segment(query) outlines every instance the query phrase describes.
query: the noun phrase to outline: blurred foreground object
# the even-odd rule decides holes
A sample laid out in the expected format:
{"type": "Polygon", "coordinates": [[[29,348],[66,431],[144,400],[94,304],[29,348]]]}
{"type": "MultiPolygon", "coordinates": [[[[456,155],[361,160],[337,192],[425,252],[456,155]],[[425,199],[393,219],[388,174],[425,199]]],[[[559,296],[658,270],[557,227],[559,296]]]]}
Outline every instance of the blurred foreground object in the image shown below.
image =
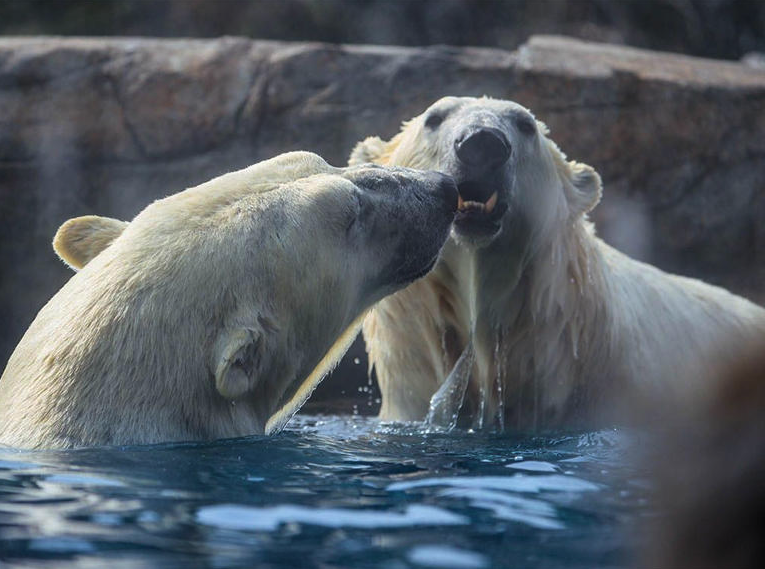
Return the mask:
{"type": "Polygon", "coordinates": [[[655,547],[645,567],[668,569],[759,569],[765,566],[765,344],[754,350],[735,367],[722,374],[718,387],[704,404],[684,415],[680,421],[667,430],[667,440],[659,445],[657,507],[668,512],[658,521],[652,541],[655,547]]]}

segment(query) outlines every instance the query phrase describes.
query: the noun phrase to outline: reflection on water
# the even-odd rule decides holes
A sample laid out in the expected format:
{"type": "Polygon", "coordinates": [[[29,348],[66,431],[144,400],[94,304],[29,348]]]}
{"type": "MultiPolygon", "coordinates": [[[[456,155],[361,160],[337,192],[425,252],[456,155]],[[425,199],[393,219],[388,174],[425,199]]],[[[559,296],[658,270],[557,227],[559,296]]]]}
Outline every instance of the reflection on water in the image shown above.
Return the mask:
{"type": "Polygon", "coordinates": [[[36,452],[0,449],[0,560],[29,566],[84,567],[254,567],[444,567],[467,568],[500,567],[629,567],[635,532],[631,524],[646,513],[644,479],[626,463],[624,455],[631,441],[624,432],[610,431],[542,438],[518,438],[465,432],[431,433],[420,425],[388,425],[363,417],[325,418],[297,416],[285,432],[272,438],[254,437],[214,443],[36,452]]]}

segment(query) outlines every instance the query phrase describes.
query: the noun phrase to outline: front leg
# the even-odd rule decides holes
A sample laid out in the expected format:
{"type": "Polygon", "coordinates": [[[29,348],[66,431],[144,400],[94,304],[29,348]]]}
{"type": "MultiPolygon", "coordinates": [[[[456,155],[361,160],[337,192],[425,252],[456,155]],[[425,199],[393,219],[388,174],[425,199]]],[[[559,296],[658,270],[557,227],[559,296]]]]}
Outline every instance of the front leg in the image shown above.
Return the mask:
{"type": "Polygon", "coordinates": [[[464,346],[455,330],[443,322],[439,297],[423,278],[408,288],[381,301],[364,320],[363,332],[371,366],[375,369],[382,396],[380,419],[392,421],[423,421],[427,415],[430,399],[449,374],[464,346]]]}

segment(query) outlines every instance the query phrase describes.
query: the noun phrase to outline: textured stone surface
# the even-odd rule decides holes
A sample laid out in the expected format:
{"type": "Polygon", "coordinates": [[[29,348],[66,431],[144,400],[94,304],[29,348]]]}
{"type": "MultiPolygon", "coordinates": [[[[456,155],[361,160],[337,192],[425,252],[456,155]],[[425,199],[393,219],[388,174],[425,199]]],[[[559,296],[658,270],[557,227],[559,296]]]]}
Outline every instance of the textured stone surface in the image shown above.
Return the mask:
{"type": "MultiPolygon", "coordinates": [[[[153,199],[287,150],[306,149],[320,153],[333,163],[343,164],[356,141],[370,134],[393,136],[400,124],[443,95],[486,95],[513,99],[531,108],[551,128],[552,136],[570,156],[598,168],[605,182],[605,198],[594,214],[601,235],[627,252],[672,271],[699,276],[762,301],[765,260],[765,71],[749,66],[538,35],[514,52],[490,49],[368,47],[262,42],[236,38],[196,40],[0,38],[0,355],[3,363],[39,308],[70,276],[49,247],[57,226],[69,217],[92,213],[129,219],[153,199]]],[[[364,356],[358,344],[341,374],[348,385],[333,384],[353,396],[366,381],[365,364],[354,365],[350,359],[364,356]]]]}

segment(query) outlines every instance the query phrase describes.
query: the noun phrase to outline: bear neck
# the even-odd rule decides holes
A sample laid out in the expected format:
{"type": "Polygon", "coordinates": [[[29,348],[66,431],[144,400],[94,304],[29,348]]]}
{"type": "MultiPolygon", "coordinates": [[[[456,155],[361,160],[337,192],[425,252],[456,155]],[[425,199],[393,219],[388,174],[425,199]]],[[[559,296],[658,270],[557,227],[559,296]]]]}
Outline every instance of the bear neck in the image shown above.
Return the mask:
{"type": "Polygon", "coordinates": [[[599,398],[581,392],[585,387],[577,384],[571,371],[579,366],[590,368],[593,361],[605,361],[613,350],[612,341],[591,341],[592,335],[608,338],[613,327],[607,310],[605,273],[608,269],[603,260],[600,243],[589,220],[583,217],[572,222],[559,224],[557,230],[540,243],[514,235],[504,236],[515,244],[500,243],[496,246],[473,250],[451,244],[445,251],[444,264],[432,277],[444,283],[438,290],[456,290],[446,282],[457,284],[456,296],[450,303],[456,307],[463,345],[472,339],[478,357],[474,371],[477,380],[470,383],[473,412],[480,408],[486,417],[494,417],[503,412],[509,426],[534,429],[563,421],[576,422],[576,418],[567,415],[576,400],[591,401],[599,398]],[[490,407],[497,403],[489,398],[487,407],[476,403],[480,388],[487,392],[501,388],[505,395],[505,411],[490,407]],[[532,415],[521,411],[535,409],[532,415]],[[502,383],[497,387],[498,376],[502,383]]]}
{"type": "Polygon", "coordinates": [[[515,314],[515,319],[498,324],[495,330],[499,360],[512,368],[503,374],[504,390],[508,394],[505,412],[508,421],[536,430],[547,425],[584,423],[601,398],[597,390],[603,383],[593,376],[583,383],[575,380],[582,374],[571,371],[581,368],[586,370],[605,369],[615,342],[614,329],[606,298],[607,268],[601,253],[600,240],[595,237],[593,225],[583,216],[570,223],[561,223],[558,230],[529,257],[518,283],[509,298],[505,314],[515,314]],[[574,408],[578,416],[571,416],[574,408]]]}

